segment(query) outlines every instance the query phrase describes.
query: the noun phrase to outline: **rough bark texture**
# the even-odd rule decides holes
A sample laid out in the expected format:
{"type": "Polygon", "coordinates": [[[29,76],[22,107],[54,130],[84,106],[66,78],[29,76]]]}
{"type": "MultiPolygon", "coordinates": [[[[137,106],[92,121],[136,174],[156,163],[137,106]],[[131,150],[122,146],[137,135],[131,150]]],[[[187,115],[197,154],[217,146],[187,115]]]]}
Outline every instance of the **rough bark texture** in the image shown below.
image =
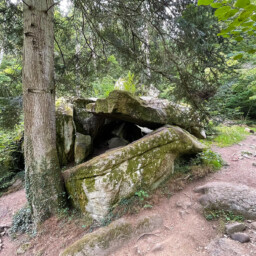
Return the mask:
{"type": "Polygon", "coordinates": [[[23,6],[24,10],[24,41],[23,64],[23,85],[25,137],[24,142],[26,185],[26,191],[28,200],[31,207],[35,223],[40,223],[57,210],[61,205],[63,197],[63,192],[59,164],[56,147],[55,107],[54,69],[54,42],[53,19],[53,0],[26,0],[23,6]]]}
{"type": "Polygon", "coordinates": [[[224,182],[211,182],[213,183],[208,183],[203,186],[196,188],[195,192],[203,194],[199,200],[202,205],[206,208],[217,209],[222,209],[232,211],[236,214],[240,214],[247,218],[252,219],[256,219],[256,189],[243,185],[239,184],[235,184],[224,182]]]}

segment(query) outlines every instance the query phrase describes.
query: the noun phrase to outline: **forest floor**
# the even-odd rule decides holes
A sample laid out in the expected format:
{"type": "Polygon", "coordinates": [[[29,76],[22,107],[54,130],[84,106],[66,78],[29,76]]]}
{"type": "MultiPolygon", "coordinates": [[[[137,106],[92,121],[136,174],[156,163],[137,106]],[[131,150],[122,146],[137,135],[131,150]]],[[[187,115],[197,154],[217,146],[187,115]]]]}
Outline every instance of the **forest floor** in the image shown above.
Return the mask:
{"type": "MultiPolygon", "coordinates": [[[[151,233],[147,234],[142,237],[136,237],[117,251],[110,254],[113,256],[159,255],[160,256],[199,256],[203,255],[218,256],[231,256],[233,255],[256,256],[256,230],[252,229],[249,219],[244,221],[248,227],[246,232],[251,238],[251,242],[243,244],[228,238],[224,233],[225,222],[219,220],[211,221],[207,221],[204,215],[204,210],[198,201],[199,195],[193,192],[194,188],[213,181],[222,181],[246,185],[256,189],[256,167],[252,164],[256,163],[256,144],[256,135],[250,135],[243,141],[230,147],[220,148],[212,146],[213,151],[219,153],[228,165],[224,167],[219,171],[208,175],[206,177],[188,184],[181,190],[173,194],[168,198],[160,193],[156,193],[153,197],[154,204],[152,209],[142,209],[139,213],[123,217],[132,220],[151,214],[159,214],[163,220],[163,226],[151,233]],[[243,152],[253,152],[252,157],[245,156],[243,152]]],[[[13,239],[7,236],[0,237],[3,241],[3,248],[0,252],[0,256],[13,256],[17,255],[34,256],[57,256],[62,250],[73,242],[82,237],[88,231],[79,219],[73,219],[71,215],[70,218],[53,217],[46,221],[42,226],[39,233],[34,237],[26,235],[21,235],[13,239]]],[[[0,226],[11,226],[12,215],[26,203],[25,192],[22,190],[6,195],[0,198],[0,226]]]]}

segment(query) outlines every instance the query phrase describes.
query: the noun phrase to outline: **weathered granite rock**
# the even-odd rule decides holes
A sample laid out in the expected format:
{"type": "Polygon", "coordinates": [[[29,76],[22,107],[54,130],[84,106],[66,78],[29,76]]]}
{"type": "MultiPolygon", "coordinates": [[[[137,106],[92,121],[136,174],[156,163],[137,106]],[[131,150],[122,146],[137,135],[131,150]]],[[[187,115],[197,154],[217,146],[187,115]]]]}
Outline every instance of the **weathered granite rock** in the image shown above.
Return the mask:
{"type": "Polygon", "coordinates": [[[110,149],[116,148],[118,147],[127,146],[125,145],[129,144],[129,142],[121,138],[115,137],[113,138],[112,138],[108,141],[108,145],[110,149]]]}
{"type": "Polygon", "coordinates": [[[74,120],[76,127],[77,132],[94,137],[96,133],[97,135],[97,131],[104,123],[104,118],[100,117],[98,117],[90,113],[86,110],[86,105],[92,103],[93,103],[97,100],[93,98],[72,98],[71,102],[74,106],[74,120]]]}
{"type": "Polygon", "coordinates": [[[57,101],[56,106],[56,127],[57,147],[59,159],[61,165],[65,165],[70,162],[74,161],[74,149],[75,131],[75,127],[73,119],[73,115],[74,111],[73,105],[63,98],[61,98],[57,101]]]}
{"type": "Polygon", "coordinates": [[[74,149],[75,163],[78,164],[82,162],[89,156],[92,151],[92,141],[91,136],[87,135],[79,134],[81,133],[76,133],[76,136],[74,149]]]}
{"type": "Polygon", "coordinates": [[[72,103],[74,106],[74,120],[76,127],[76,131],[83,134],[88,135],[89,135],[93,138],[97,135],[100,129],[101,129],[105,122],[105,118],[93,115],[93,114],[88,112],[86,109],[86,105],[90,103],[92,103],[96,101],[96,99],[92,98],[74,98],[72,99],[72,103]]]}
{"type": "Polygon", "coordinates": [[[146,232],[150,232],[157,228],[161,228],[163,222],[160,216],[156,215],[153,215],[148,217],[139,219],[136,223],[132,223],[126,220],[122,219],[112,222],[108,227],[101,228],[94,232],[86,235],[79,240],[74,243],[63,251],[59,256],[78,256],[82,255],[91,256],[105,256],[109,255],[133,237],[139,236],[141,234],[146,232]]]}
{"type": "Polygon", "coordinates": [[[219,209],[229,210],[235,212],[233,213],[242,215],[247,218],[252,219],[256,219],[256,189],[244,185],[224,182],[211,182],[213,183],[208,183],[203,186],[196,188],[195,192],[201,193],[203,194],[199,200],[202,205],[206,208],[219,209]]]}
{"type": "Polygon", "coordinates": [[[245,248],[240,244],[228,238],[218,238],[213,240],[212,240],[210,244],[207,247],[208,254],[206,255],[213,256],[238,256],[247,255],[248,250],[245,248]]]}
{"type": "Polygon", "coordinates": [[[244,223],[234,222],[235,223],[231,223],[227,224],[225,228],[226,228],[226,232],[229,236],[230,235],[237,232],[241,232],[245,230],[246,228],[245,224],[244,223]]]}
{"type": "Polygon", "coordinates": [[[138,98],[130,93],[123,91],[117,90],[113,90],[106,99],[98,99],[95,103],[91,103],[86,106],[87,111],[95,114],[110,118],[114,118],[125,121],[138,124],[138,125],[147,127],[152,128],[156,128],[161,126],[165,124],[176,125],[188,130],[191,132],[196,131],[196,135],[201,134],[200,129],[203,129],[199,123],[198,115],[190,110],[188,107],[184,107],[180,105],[176,104],[172,104],[168,101],[149,97],[144,97],[138,98]]]}
{"type": "Polygon", "coordinates": [[[239,241],[241,243],[245,243],[250,242],[250,238],[247,234],[239,232],[232,234],[231,235],[231,239],[236,240],[234,241],[239,241]]]}
{"type": "Polygon", "coordinates": [[[109,151],[91,160],[66,171],[63,174],[67,190],[75,207],[79,209],[83,212],[87,212],[95,219],[99,221],[103,219],[108,213],[111,207],[112,207],[123,198],[126,198],[132,195],[137,191],[138,187],[142,187],[146,189],[154,189],[173,172],[174,159],[179,155],[200,152],[204,147],[196,138],[181,128],[172,126],[160,128],[160,129],[124,147],[109,151]]]}

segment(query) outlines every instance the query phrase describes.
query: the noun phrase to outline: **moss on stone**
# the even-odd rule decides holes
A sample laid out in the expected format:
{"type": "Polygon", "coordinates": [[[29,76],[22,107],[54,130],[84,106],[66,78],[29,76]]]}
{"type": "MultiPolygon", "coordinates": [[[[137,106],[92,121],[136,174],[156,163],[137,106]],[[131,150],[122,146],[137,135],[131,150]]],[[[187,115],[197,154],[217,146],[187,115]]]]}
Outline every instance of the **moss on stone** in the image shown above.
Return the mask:
{"type": "Polygon", "coordinates": [[[133,195],[138,187],[145,187],[149,189],[154,189],[169,176],[173,171],[173,164],[175,157],[181,154],[200,152],[204,147],[197,139],[180,128],[172,126],[166,128],[160,129],[152,134],[130,144],[125,147],[112,150],[89,161],[64,172],[64,177],[68,193],[71,195],[75,206],[82,211],[88,211],[97,218],[104,217],[107,213],[107,207],[111,208],[111,206],[122,199],[133,195]],[[103,199],[100,197],[106,197],[103,199]]]}
{"type": "Polygon", "coordinates": [[[107,227],[101,228],[94,232],[86,235],[82,238],[64,250],[59,256],[73,256],[84,255],[88,256],[103,255],[109,255],[111,251],[125,243],[130,239],[131,239],[134,234],[139,235],[145,232],[149,232],[157,228],[161,227],[163,222],[160,216],[156,215],[152,215],[145,218],[140,219],[134,224],[133,224],[126,220],[121,219],[116,221],[112,223],[107,227]]]}

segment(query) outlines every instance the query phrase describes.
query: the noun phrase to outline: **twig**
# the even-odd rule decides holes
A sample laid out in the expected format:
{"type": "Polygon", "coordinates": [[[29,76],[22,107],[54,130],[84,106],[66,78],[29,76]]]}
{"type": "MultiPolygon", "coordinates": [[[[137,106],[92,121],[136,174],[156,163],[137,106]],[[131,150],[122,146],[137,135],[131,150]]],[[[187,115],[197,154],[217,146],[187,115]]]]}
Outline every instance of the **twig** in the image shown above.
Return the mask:
{"type": "Polygon", "coordinates": [[[164,225],[165,228],[171,231],[172,231],[172,228],[174,227],[170,228],[168,226],[164,225]]]}
{"type": "Polygon", "coordinates": [[[64,73],[66,68],[65,58],[64,60],[64,55],[58,42],[54,36],[54,41],[55,41],[60,51],[64,66],[64,73]]]}
{"type": "Polygon", "coordinates": [[[53,3],[45,12],[47,13],[50,9],[56,5],[57,5],[61,2],[55,2],[57,3],[53,3]]]}
{"type": "Polygon", "coordinates": [[[24,0],[21,1],[29,8],[31,8],[31,6],[27,4],[24,0]]]}
{"type": "Polygon", "coordinates": [[[160,236],[154,233],[145,233],[141,235],[137,240],[138,241],[143,237],[148,235],[149,237],[151,235],[159,237],[160,236]]]}

